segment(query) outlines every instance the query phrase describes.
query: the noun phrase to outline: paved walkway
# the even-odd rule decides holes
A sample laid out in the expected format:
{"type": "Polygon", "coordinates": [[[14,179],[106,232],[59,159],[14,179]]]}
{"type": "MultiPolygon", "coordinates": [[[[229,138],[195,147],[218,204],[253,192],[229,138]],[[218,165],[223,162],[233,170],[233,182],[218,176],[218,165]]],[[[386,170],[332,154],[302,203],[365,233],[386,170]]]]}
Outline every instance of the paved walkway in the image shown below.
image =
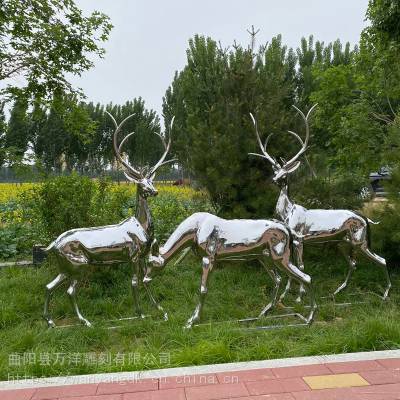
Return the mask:
{"type": "MultiPolygon", "coordinates": [[[[132,379],[119,380],[118,376],[126,378],[127,374],[112,374],[92,375],[99,378],[97,383],[72,385],[54,386],[55,382],[61,382],[59,378],[44,384],[28,382],[25,389],[9,389],[10,383],[0,382],[0,400],[152,400],[212,400],[225,399],[250,400],[400,400],[400,362],[399,351],[387,352],[358,353],[348,355],[264,361],[268,364],[300,364],[303,360],[303,365],[252,369],[260,362],[231,364],[225,364],[225,372],[218,366],[208,366],[181,369],[181,371],[202,370],[212,369],[214,372],[191,375],[183,374],[168,377],[168,370],[163,371],[163,376],[156,377],[156,371],[150,371],[139,377],[132,372],[132,379]],[[249,369],[243,369],[243,365],[249,365],[249,369]],[[340,361],[343,359],[353,359],[353,361],[340,361]]],[[[71,377],[66,380],[70,382],[71,377]]]]}

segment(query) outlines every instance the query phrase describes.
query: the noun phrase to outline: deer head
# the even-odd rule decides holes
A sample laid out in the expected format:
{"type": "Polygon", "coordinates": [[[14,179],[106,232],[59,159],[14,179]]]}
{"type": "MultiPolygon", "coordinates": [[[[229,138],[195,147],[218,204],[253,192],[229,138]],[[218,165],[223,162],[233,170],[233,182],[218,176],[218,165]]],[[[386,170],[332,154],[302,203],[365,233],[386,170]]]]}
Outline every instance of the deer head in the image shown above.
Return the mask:
{"type": "Polygon", "coordinates": [[[160,138],[163,144],[164,152],[158,162],[153,167],[147,168],[136,169],[125,160],[124,159],[121,154],[121,149],[130,137],[134,135],[134,131],[130,133],[123,138],[118,146],[118,135],[126,121],[131,118],[134,114],[127,117],[119,124],[117,124],[116,120],[107,110],[106,112],[111,118],[115,126],[115,130],[113,136],[113,146],[115,154],[118,160],[125,168],[124,174],[128,181],[136,183],[138,185],[138,189],[143,197],[156,196],[158,193],[153,183],[154,178],[157,170],[162,166],[175,161],[175,159],[165,160],[170,148],[171,142],[171,135],[174,119],[173,117],[170,124],[168,143],[165,140],[165,134],[163,135],[156,132],[156,133],[160,138]]]}
{"type": "Polygon", "coordinates": [[[257,123],[253,115],[250,112],[250,116],[253,122],[257,139],[261,152],[262,153],[248,153],[251,155],[264,158],[271,163],[274,173],[273,180],[276,184],[285,179],[288,175],[296,170],[300,165],[299,157],[304,154],[308,147],[309,138],[310,134],[309,129],[309,118],[313,110],[317,107],[317,103],[308,111],[307,116],[293,104],[293,107],[302,118],[305,124],[305,137],[304,142],[296,132],[288,131],[288,133],[295,137],[301,146],[300,150],[290,159],[287,161],[282,157],[279,162],[267,152],[267,147],[270,140],[274,133],[270,133],[263,144],[259,133],[257,123]]]}

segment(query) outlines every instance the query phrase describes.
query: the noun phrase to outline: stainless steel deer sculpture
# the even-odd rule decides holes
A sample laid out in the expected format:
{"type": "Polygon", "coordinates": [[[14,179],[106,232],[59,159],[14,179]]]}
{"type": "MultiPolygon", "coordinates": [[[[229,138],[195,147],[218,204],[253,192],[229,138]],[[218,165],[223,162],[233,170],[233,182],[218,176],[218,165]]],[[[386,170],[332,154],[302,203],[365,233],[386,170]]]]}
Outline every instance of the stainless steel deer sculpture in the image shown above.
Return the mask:
{"type": "MultiPolygon", "coordinates": [[[[91,326],[90,322],[82,316],[77,304],[76,295],[77,285],[89,265],[118,265],[122,263],[131,263],[133,270],[131,283],[136,311],[139,316],[143,316],[140,308],[138,288],[141,272],[146,270],[146,262],[153,246],[158,249],[154,237],[154,228],[151,214],[147,201],[148,196],[157,196],[157,191],[153,184],[153,179],[158,168],[174,160],[165,161],[171,142],[171,132],[173,119],[171,123],[168,143],[166,143],[164,137],[160,134],[164,147],[164,152],[159,161],[145,172],[134,168],[121,156],[121,148],[133,132],[127,135],[118,146],[118,136],[124,124],[132,115],[128,116],[118,125],[113,116],[109,114],[115,125],[115,130],[113,136],[113,146],[116,157],[125,169],[124,173],[127,179],[137,185],[136,200],[136,212],[135,217],[131,217],[115,225],[70,230],[62,234],[47,247],[46,251],[58,269],[59,275],[46,286],[46,296],[44,308],[44,317],[50,327],[54,328],[55,324],[49,313],[49,303],[53,292],[64,282],[68,282],[69,286],[67,291],[76,314],[80,321],[87,326],[91,326]]],[[[143,281],[146,291],[153,305],[167,317],[162,308],[156,301],[147,282],[143,281]]]]}
{"type": "MultiPolygon", "coordinates": [[[[291,201],[288,191],[288,176],[298,168],[300,164],[298,160],[307,150],[310,135],[309,118],[316,105],[314,105],[306,115],[295,106],[293,106],[297,111],[305,123],[305,137],[304,142],[299,135],[292,131],[288,131],[301,145],[300,149],[289,161],[283,160],[280,164],[275,158],[268,154],[267,149],[272,133],[268,136],[264,145],[261,139],[255,118],[250,114],[254,124],[257,140],[262,154],[251,153],[251,155],[262,157],[271,164],[274,172],[273,181],[280,186],[281,190],[276,206],[275,212],[279,219],[295,232],[297,237],[294,239],[296,262],[300,269],[304,271],[303,258],[303,243],[320,243],[331,241],[337,241],[340,250],[344,255],[349,265],[349,269],[345,281],[334,291],[335,295],[346,287],[351,276],[356,267],[356,256],[362,254],[381,267],[384,271],[387,283],[383,298],[387,298],[391,285],[385,259],[374,253],[369,248],[370,237],[369,230],[369,224],[374,222],[354,211],[344,210],[314,209],[309,210],[291,201]]],[[[282,300],[291,287],[291,277],[289,279],[284,292],[281,296],[282,300]]],[[[297,301],[301,301],[301,297],[305,290],[302,284],[297,301]]]]}
{"type": "MultiPolygon", "coordinates": [[[[156,269],[163,268],[174,256],[185,248],[191,247],[196,253],[202,257],[202,273],[200,287],[200,299],[192,315],[187,322],[186,327],[191,328],[194,323],[199,321],[206,295],[208,291],[207,282],[210,273],[218,261],[239,261],[257,260],[264,266],[274,283],[273,295],[272,300],[262,311],[260,316],[264,315],[276,305],[281,279],[276,269],[279,269],[308,288],[311,301],[310,313],[304,320],[308,323],[312,322],[316,306],[310,277],[299,270],[290,260],[291,236],[287,227],[278,221],[266,220],[248,220],[244,219],[226,220],[206,212],[200,212],[192,215],[186,219],[179,225],[159,251],[159,256],[151,256],[151,265],[156,269]]],[[[146,273],[145,280],[151,280],[151,267],[146,273]]]]}

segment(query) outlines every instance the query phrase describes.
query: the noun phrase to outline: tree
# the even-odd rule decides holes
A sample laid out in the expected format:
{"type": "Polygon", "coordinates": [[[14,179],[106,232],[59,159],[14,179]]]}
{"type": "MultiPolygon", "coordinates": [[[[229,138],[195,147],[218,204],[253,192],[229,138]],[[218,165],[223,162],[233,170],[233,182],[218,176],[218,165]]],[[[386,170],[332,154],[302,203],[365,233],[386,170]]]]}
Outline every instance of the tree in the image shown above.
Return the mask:
{"type": "Polygon", "coordinates": [[[349,41],[345,44],[344,49],[342,44],[338,38],[334,43],[331,43],[325,46],[324,42],[316,41],[314,45],[314,39],[311,34],[308,39],[302,37],[300,46],[297,50],[298,65],[299,67],[296,76],[297,93],[299,100],[299,104],[304,108],[308,108],[312,106],[312,102],[310,99],[310,94],[318,88],[318,81],[313,71],[317,66],[319,71],[324,71],[332,66],[344,65],[348,65],[352,63],[358,50],[357,47],[351,50],[349,41]]]}
{"type": "MultiPolygon", "coordinates": [[[[162,142],[156,133],[160,134],[160,123],[155,111],[146,109],[143,99],[139,97],[127,102],[124,104],[115,108],[111,106],[106,107],[114,116],[117,120],[121,121],[133,113],[133,117],[128,120],[124,126],[124,133],[121,133],[121,141],[123,136],[130,132],[134,132],[134,134],[124,146],[122,151],[126,153],[131,164],[138,166],[147,166],[155,164],[162,154],[162,142]]],[[[112,135],[115,128],[109,116],[106,116],[110,128],[107,135],[107,142],[106,147],[111,158],[114,159],[114,153],[112,143],[112,135]]]]}
{"type": "MultiPolygon", "coordinates": [[[[53,99],[48,115],[44,122],[43,115],[38,109],[36,112],[36,122],[40,122],[40,126],[36,136],[34,146],[37,157],[41,159],[47,169],[59,170],[65,165],[68,170],[79,169],[83,169],[86,162],[88,153],[87,146],[90,142],[96,126],[96,123],[92,120],[83,103],[79,103],[74,95],[56,94],[53,99]]],[[[32,114],[32,122],[34,122],[34,117],[32,114]]]]}
{"type": "Polygon", "coordinates": [[[8,97],[24,91],[28,96],[33,95],[38,98],[51,98],[51,94],[57,91],[70,92],[72,88],[66,77],[68,73],[79,74],[93,66],[93,54],[101,57],[104,53],[104,49],[100,47],[100,43],[106,41],[112,26],[107,16],[97,11],[88,16],[84,16],[73,0],[3,0],[0,4],[0,80],[5,88],[1,90],[0,95],[8,97]],[[12,79],[16,77],[22,78],[27,85],[23,88],[17,87],[12,79]]]}
{"type": "Polygon", "coordinates": [[[22,157],[27,149],[28,145],[29,137],[28,138],[29,130],[29,124],[27,116],[28,102],[25,97],[18,97],[14,102],[13,106],[11,110],[10,118],[8,123],[7,132],[5,138],[5,147],[9,149],[13,153],[17,156],[22,157]]]}
{"type": "MultiPolygon", "coordinates": [[[[268,46],[262,46],[257,54],[250,48],[245,49],[236,45],[229,51],[225,51],[217,46],[216,42],[209,38],[195,36],[189,43],[187,65],[176,77],[165,95],[163,107],[165,117],[168,122],[175,115],[175,128],[173,132],[173,149],[182,164],[191,171],[196,180],[208,190],[212,200],[223,215],[244,217],[254,215],[264,216],[271,215],[275,199],[274,188],[268,181],[271,171],[270,166],[262,160],[251,159],[247,153],[257,150],[254,129],[248,113],[255,113],[261,132],[278,131],[290,125],[293,114],[289,109],[294,100],[294,82],[296,58],[294,52],[282,45],[280,36],[274,38],[268,46]]],[[[288,141],[283,139],[278,144],[272,143],[273,148],[281,150],[280,156],[288,147],[288,141]]]]}
{"type": "Polygon", "coordinates": [[[375,36],[375,41],[379,41],[386,44],[393,43],[399,45],[400,41],[400,3],[396,0],[370,0],[369,3],[366,15],[372,25],[366,29],[365,33],[375,36]]]}
{"type": "Polygon", "coordinates": [[[1,102],[0,105],[0,167],[3,165],[6,157],[5,144],[5,138],[7,129],[7,125],[5,117],[4,108],[4,102],[1,102]]]}

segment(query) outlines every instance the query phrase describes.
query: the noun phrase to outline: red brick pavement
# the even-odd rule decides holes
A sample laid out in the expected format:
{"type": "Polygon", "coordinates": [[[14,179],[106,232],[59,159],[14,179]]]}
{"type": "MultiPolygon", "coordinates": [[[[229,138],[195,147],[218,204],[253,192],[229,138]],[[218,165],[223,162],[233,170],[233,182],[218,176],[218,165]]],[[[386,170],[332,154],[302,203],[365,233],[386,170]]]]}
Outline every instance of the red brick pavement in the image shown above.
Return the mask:
{"type": "Polygon", "coordinates": [[[278,368],[272,368],[211,374],[172,377],[156,379],[145,379],[136,381],[113,383],[83,384],[78,385],[51,387],[41,387],[29,389],[5,390],[0,390],[0,400],[216,400],[223,399],[246,400],[400,400],[400,359],[386,359],[382,360],[333,363],[278,368]],[[368,382],[368,386],[332,388],[313,390],[303,378],[310,376],[329,376],[338,374],[357,374],[368,382]]]}

